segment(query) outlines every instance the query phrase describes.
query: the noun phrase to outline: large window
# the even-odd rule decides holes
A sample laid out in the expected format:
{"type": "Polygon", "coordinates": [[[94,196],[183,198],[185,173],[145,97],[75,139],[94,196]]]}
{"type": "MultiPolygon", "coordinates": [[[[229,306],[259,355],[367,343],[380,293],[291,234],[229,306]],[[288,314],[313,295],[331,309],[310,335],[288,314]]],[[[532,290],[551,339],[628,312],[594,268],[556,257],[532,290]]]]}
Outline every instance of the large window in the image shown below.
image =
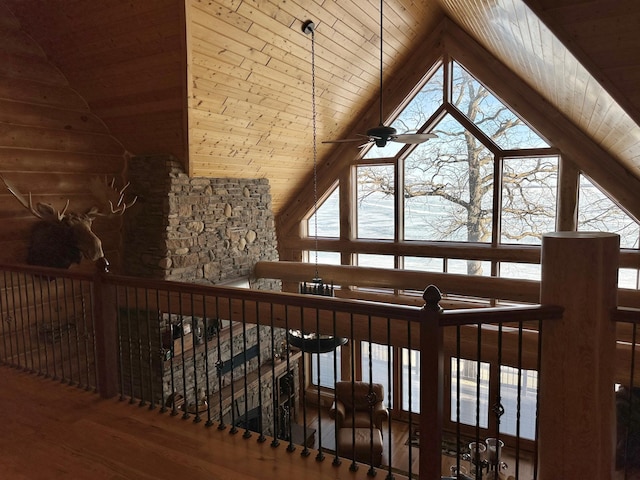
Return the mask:
{"type": "Polygon", "coordinates": [[[457,422],[458,418],[461,423],[469,425],[478,425],[482,428],[488,428],[489,387],[490,367],[488,363],[456,358],[451,357],[451,390],[450,394],[451,410],[451,421],[457,422]]]}
{"type": "Polygon", "coordinates": [[[313,384],[328,388],[335,388],[335,381],[339,381],[342,377],[341,372],[341,349],[338,348],[334,351],[311,355],[312,362],[311,363],[311,380],[313,384]],[[318,384],[318,376],[320,380],[318,384]]]}
{"type": "MultiPolygon", "coordinates": [[[[459,64],[453,60],[449,76],[445,63],[436,69],[391,125],[401,132],[430,131],[436,133],[437,137],[421,144],[408,146],[392,142],[382,148],[371,146],[356,163],[353,207],[356,220],[355,238],[398,242],[466,242],[478,244],[522,244],[539,245],[543,234],[555,230],[559,157],[543,139],[506,105],[459,64]]],[[[446,259],[442,263],[436,259],[400,258],[395,263],[379,257],[380,262],[366,265],[390,268],[391,263],[400,267],[481,275],[500,274],[498,263],[461,259],[446,259]]],[[[511,262],[504,276],[529,279],[537,273],[523,263],[511,262]]],[[[358,263],[362,264],[363,255],[356,255],[358,263]]]]}
{"type": "MultiPolygon", "coordinates": [[[[528,123],[454,59],[446,57],[431,72],[413,98],[407,100],[397,117],[386,122],[402,133],[433,132],[438,137],[414,146],[390,141],[385,147],[367,146],[353,157],[348,169],[340,171],[341,200],[337,189],[324,199],[316,217],[312,215],[306,226],[311,237],[317,224],[318,235],[330,239],[322,245],[336,244],[334,251],[316,256],[321,263],[346,263],[359,266],[534,280],[541,280],[540,251],[543,235],[572,222],[573,202],[560,200],[559,182],[571,190],[573,168],[562,169],[562,153],[539,135],[528,123]],[[564,207],[562,218],[558,220],[558,204],[564,207]]],[[[535,433],[535,401],[537,394],[537,372],[464,359],[450,361],[450,388],[446,402],[451,408],[451,420],[483,428],[495,428],[492,412],[498,394],[505,411],[499,426],[501,432],[533,440],[535,433]]],[[[398,411],[419,413],[420,383],[420,352],[397,347],[391,357],[386,346],[363,344],[355,346],[355,378],[369,379],[381,383],[392,393],[398,411]]],[[[640,228],[637,222],[587,178],[580,176],[577,212],[578,231],[610,231],[620,235],[622,249],[640,249],[640,228]]],[[[314,357],[314,381],[319,367],[322,386],[333,386],[333,354],[314,357]]],[[[639,288],[640,272],[634,265],[619,269],[619,287],[639,288]]],[[[348,295],[358,295],[358,286],[348,286],[348,295]]],[[[315,258],[315,249],[307,248],[309,262],[315,258]]]]}
{"type": "Polygon", "coordinates": [[[362,380],[369,382],[383,384],[385,398],[384,399],[385,404],[393,408],[393,401],[388,402],[389,398],[393,399],[393,391],[392,384],[389,383],[390,375],[393,371],[393,350],[387,346],[368,342],[361,342],[362,380]]]}
{"type": "MultiPolygon", "coordinates": [[[[311,216],[307,225],[310,236],[317,227],[318,236],[409,245],[413,243],[441,245],[445,242],[465,243],[479,248],[521,245],[526,248],[540,246],[543,235],[557,229],[558,177],[561,160],[559,153],[512,109],[454,59],[446,58],[431,71],[429,76],[390,124],[401,133],[433,131],[438,137],[414,146],[391,141],[384,147],[368,145],[361,155],[354,157],[349,189],[353,198],[349,202],[339,203],[337,187],[323,201],[316,216],[311,216]],[[350,206],[350,211],[341,213],[339,205],[350,206]],[[348,230],[340,233],[340,225],[348,230]]],[[[535,256],[491,260],[437,257],[425,246],[425,258],[413,253],[406,257],[399,253],[388,255],[350,251],[351,255],[342,257],[340,262],[385,268],[398,268],[478,275],[494,275],[506,278],[540,280],[540,268],[535,256]]],[[[620,234],[622,248],[638,249],[640,245],[640,229],[638,224],[588,180],[582,176],[579,195],[579,230],[611,231],[620,234]]],[[[639,275],[635,268],[620,269],[620,286],[637,288],[639,275]]]]}

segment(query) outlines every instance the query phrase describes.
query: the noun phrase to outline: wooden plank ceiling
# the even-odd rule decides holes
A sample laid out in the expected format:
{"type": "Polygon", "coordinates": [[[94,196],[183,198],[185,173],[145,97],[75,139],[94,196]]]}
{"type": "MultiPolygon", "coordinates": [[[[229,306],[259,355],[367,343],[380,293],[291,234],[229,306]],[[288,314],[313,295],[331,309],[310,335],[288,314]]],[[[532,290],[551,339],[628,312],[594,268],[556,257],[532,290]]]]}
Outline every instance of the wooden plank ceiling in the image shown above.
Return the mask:
{"type": "MultiPolygon", "coordinates": [[[[321,144],[322,140],[352,136],[359,119],[368,116],[377,124],[379,81],[379,1],[373,0],[156,0],[148,3],[126,0],[2,0],[108,127],[132,154],[171,153],[184,161],[191,175],[214,177],[266,177],[271,182],[274,212],[278,215],[310,185],[313,160],[313,139],[311,97],[311,38],[300,30],[305,19],[316,22],[316,83],[319,174],[326,177],[336,173],[323,170],[323,161],[336,152],[333,146],[321,144]]],[[[425,40],[446,14],[565,115],[634,176],[640,178],[640,89],[640,38],[636,33],[640,18],[636,0],[430,0],[384,0],[384,70],[385,104],[390,112],[403,94],[389,87],[410,68],[412,55],[424,55],[425,40]]]]}

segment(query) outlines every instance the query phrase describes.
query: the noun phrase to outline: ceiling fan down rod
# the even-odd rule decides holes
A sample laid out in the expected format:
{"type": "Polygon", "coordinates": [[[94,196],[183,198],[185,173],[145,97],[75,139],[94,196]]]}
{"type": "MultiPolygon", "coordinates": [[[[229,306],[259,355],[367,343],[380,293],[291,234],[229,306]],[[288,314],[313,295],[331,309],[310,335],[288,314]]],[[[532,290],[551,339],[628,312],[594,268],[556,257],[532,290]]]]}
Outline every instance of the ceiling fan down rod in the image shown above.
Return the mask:
{"type": "Polygon", "coordinates": [[[383,6],[384,0],[381,0],[380,3],[380,80],[379,78],[380,84],[379,86],[380,90],[379,106],[380,112],[380,126],[384,125],[383,124],[383,6]]]}

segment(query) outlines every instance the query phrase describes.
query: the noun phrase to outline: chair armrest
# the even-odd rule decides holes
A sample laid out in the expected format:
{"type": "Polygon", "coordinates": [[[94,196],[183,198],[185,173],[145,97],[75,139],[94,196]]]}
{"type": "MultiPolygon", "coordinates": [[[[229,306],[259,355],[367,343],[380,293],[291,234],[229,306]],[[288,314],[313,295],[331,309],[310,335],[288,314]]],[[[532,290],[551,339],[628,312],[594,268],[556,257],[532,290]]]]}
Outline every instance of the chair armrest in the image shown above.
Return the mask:
{"type": "Polygon", "coordinates": [[[389,419],[389,412],[382,401],[374,406],[372,414],[373,422],[378,428],[381,428],[381,423],[389,419]]]}
{"type": "Polygon", "coordinates": [[[336,400],[331,407],[330,412],[330,418],[338,420],[339,425],[345,417],[346,412],[344,404],[340,400],[336,400]]]}

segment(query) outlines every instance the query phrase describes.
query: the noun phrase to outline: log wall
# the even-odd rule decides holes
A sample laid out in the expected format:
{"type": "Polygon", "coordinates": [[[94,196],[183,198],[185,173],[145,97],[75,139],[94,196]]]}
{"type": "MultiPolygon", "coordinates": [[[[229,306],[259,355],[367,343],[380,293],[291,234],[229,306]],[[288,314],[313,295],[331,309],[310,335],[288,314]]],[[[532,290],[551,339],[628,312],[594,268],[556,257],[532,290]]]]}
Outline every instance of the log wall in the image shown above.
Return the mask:
{"type": "MultiPolygon", "coordinates": [[[[61,210],[68,198],[70,211],[82,212],[99,203],[91,193],[90,179],[95,176],[115,178],[117,182],[122,182],[126,164],[124,147],[109,131],[103,122],[89,108],[87,103],[69,83],[67,79],[46,56],[40,46],[26,33],[21,24],[11,13],[4,1],[0,1],[0,135],[0,173],[24,194],[32,193],[34,202],[46,202],[61,210]]],[[[0,183],[0,223],[0,262],[25,263],[31,230],[37,219],[27,210],[0,183]]],[[[117,267],[121,219],[117,218],[98,218],[94,224],[94,231],[102,239],[106,257],[117,267]]]]}

